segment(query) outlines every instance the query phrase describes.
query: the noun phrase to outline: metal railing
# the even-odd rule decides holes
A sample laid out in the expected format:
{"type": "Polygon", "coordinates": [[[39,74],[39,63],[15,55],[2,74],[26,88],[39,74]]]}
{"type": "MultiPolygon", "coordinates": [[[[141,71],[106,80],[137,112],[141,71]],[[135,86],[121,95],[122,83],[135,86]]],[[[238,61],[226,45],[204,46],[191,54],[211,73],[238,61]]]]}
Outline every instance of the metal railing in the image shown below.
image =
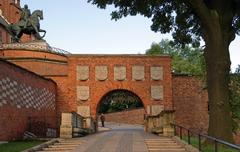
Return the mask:
{"type": "Polygon", "coordinates": [[[240,146],[233,144],[230,143],[217,138],[212,137],[201,133],[196,132],[179,125],[175,124],[171,124],[174,128],[174,135],[177,136],[179,134],[180,139],[183,140],[183,136],[187,136],[187,140],[188,144],[191,144],[191,138],[193,135],[197,135],[198,143],[198,147],[199,151],[202,151],[203,149],[204,143],[202,143],[204,137],[205,140],[206,139],[214,144],[214,149],[213,147],[214,152],[221,152],[219,145],[224,145],[224,146],[229,148],[233,150],[238,150],[236,151],[240,152],[240,146]],[[182,132],[185,131],[185,134],[182,132]]]}

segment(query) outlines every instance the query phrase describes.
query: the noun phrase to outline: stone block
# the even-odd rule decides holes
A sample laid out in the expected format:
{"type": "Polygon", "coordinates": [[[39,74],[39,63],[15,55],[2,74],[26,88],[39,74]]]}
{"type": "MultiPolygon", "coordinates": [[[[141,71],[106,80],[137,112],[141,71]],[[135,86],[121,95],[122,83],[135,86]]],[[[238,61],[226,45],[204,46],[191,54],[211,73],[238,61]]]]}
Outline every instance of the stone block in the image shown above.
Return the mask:
{"type": "Polygon", "coordinates": [[[133,66],[132,69],[132,79],[135,80],[144,80],[145,75],[145,71],[144,66],[133,66]]]}
{"type": "Polygon", "coordinates": [[[69,126],[69,127],[64,126],[60,126],[60,138],[72,138],[72,132],[73,128],[69,126]]]}
{"type": "Polygon", "coordinates": [[[96,66],[95,69],[95,74],[96,80],[103,81],[107,79],[108,77],[108,70],[107,66],[96,66]]]}
{"type": "Polygon", "coordinates": [[[154,66],[150,68],[150,71],[152,80],[163,80],[163,67],[159,66],[154,66]]]}
{"type": "Polygon", "coordinates": [[[93,126],[92,125],[91,118],[87,118],[86,121],[86,127],[88,128],[92,128],[93,126]]]}
{"type": "Polygon", "coordinates": [[[85,117],[90,117],[90,106],[78,106],[77,109],[77,113],[82,116],[85,117]]]}
{"type": "Polygon", "coordinates": [[[152,106],[147,106],[147,114],[150,115],[154,116],[159,114],[164,110],[164,106],[162,105],[150,105],[152,106]]]}
{"type": "Polygon", "coordinates": [[[116,80],[121,81],[126,80],[126,67],[124,66],[115,66],[114,69],[114,80],[116,80]]]}
{"type": "Polygon", "coordinates": [[[151,88],[151,95],[152,99],[157,100],[163,100],[163,94],[164,94],[163,90],[163,86],[161,85],[156,86],[152,85],[151,88]]]}
{"type": "Polygon", "coordinates": [[[84,101],[88,100],[90,95],[89,90],[89,86],[77,86],[77,100],[81,100],[84,101]]]}
{"type": "Polygon", "coordinates": [[[174,128],[169,125],[165,126],[163,128],[163,135],[166,136],[170,137],[174,136],[174,128]]]}
{"type": "Polygon", "coordinates": [[[77,80],[80,80],[85,81],[89,79],[89,66],[77,66],[77,80]]]}
{"type": "Polygon", "coordinates": [[[61,126],[72,126],[72,114],[70,113],[62,113],[61,118],[61,126]]]}

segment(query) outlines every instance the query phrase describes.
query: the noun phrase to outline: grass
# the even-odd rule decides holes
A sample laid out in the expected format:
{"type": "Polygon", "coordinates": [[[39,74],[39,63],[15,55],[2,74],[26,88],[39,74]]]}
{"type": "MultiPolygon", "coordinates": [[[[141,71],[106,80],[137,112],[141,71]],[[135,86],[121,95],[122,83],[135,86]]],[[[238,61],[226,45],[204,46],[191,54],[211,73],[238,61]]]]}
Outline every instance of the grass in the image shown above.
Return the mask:
{"type": "Polygon", "coordinates": [[[27,149],[35,146],[40,144],[44,142],[44,141],[35,140],[31,140],[29,141],[10,141],[9,143],[1,144],[0,145],[0,152],[20,152],[27,149]]]}
{"type": "MultiPolygon", "coordinates": [[[[206,143],[202,143],[204,142],[202,138],[201,141],[202,139],[201,150],[202,148],[201,152],[213,152],[215,151],[214,146],[214,144],[206,143]]],[[[219,144],[218,145],[218,152],[239,152],[239,151],[229,147],[219,144]]],[[[197,137],[192,136],[190,139],[190,142],[192,146],[198,149],[199,145],[198,147],[198,142],[199,142],[197,137]]],[[[186,142],[188,142],[188,140],[187,136],[184,136],[183,139],[186,142]]]]}

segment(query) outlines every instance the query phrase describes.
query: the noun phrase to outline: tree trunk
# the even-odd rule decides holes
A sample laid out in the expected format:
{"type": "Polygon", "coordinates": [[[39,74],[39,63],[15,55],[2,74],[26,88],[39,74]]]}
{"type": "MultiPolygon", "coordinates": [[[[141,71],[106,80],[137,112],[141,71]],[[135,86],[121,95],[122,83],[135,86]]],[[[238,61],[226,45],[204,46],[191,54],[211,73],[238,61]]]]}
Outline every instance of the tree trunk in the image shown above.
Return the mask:
{"type": "Polygon", "coordinates": [[[229,86],[228,88],[229,80],[229,76],[231,61],[230,63],[229,48],[230,43],[228,37],[225,36],[228,34],[223,34],[223,32],[215,27],[215,29],[211,31],[212,33],[208,33],[208,36],[205,37],[206,46],[204,55],[207,67],[207,77],[209,105],[209,123],[208,134],[211,136],[222,139],[229,142],[233,143],[232,125],[231,110],[229,102],[229,86]]]}

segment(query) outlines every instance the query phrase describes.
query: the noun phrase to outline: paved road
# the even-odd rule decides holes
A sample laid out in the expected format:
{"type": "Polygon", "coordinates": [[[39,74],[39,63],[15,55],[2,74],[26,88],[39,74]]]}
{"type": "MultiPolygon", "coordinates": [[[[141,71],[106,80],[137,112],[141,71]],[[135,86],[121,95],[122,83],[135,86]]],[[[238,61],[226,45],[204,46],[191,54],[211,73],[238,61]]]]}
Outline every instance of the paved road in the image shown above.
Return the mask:
{"type": "Polygon", "coordinates": [[[106,128],[100,128],[100,130],[98,133],[81,138],[85,142],[80,145],[74,150],[71,152],[148,152],[149,145],[148,147],[145,140],[157,140],[161,137],[151,134],[145,133],[142,126],[138,125],[130,125],[122,124],[110,123],[106,123],[106,128]]]}

